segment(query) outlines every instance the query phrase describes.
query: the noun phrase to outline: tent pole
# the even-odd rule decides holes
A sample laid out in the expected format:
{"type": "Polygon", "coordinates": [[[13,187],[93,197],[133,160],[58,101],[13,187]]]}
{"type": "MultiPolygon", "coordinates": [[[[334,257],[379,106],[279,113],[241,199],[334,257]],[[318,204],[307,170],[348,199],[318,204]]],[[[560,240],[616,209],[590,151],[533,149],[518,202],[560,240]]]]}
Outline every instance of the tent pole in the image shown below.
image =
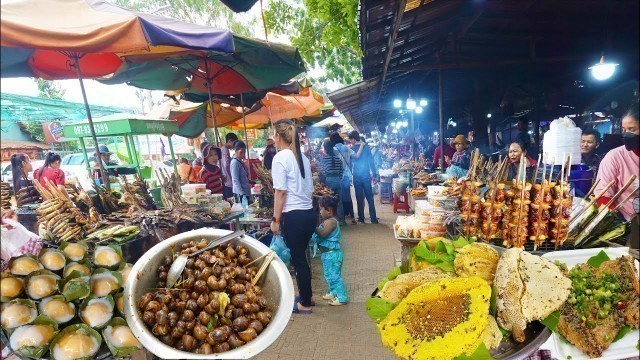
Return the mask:
{"type": "Polygon", "coordinates": [[[242,111],[242,115],[244,127],[245,136],[245,140],[247,147],[247,157],[250,161],[250,152],[248,148],[249,146],[246,121],[244,107],[243,95],[241,92],[240,96],[242,111]]]}
{"type": "MultiPolygon", "coordinates": [[[[206,78],[205,85],[207,86],[208,96],[209,105],[211,113],[212,121],[214,125],[214,135],[216,143],[220,143],[220,138],[214,112],[214,107],[212,99],[211,86],[211,80],[209,77],[209,69],[206,57],[204,61],[205,66],[205,70],[206,78]]],[[[206,118],[206,111],[205,113],[205,120],[206,118]]]]}
{"type": "Polygon", "coordinates": [[[84,85],[81,71],[79,63],[79,57],[78,53],[74,53],[71,57],[72,57],[77,73],[78,78],[80,85],[90,130],[91,131],[91,135],[94,141],[94,147],[96,151],[98,165],[102,176],[102,185],[110,192],[110,185],[109,174],[105,169],[99,155],[99,147],[89,106],[87,97],[84,85]]]}
{"type": "Polygon", "coordinates": [[[440,160],[441,164],[441,169],[444,171],[445,166],[444,161],[444,136],[443,105],[443,78],[442,69],[438,69],[438,91],[439,113],[439,140],[441,151],[441,155],[440,160]]]}

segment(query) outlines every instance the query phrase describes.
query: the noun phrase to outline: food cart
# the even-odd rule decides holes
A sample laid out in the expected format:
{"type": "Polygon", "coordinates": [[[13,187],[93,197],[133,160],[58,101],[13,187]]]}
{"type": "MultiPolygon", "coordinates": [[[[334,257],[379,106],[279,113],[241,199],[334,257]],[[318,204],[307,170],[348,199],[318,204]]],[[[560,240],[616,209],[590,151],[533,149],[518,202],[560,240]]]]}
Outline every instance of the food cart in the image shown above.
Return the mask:
{"type": "MultiPolygon", "coordinates": [[[[128,157],[132,162],[127,165],[110,165],[106,167],[107,169],[118,168],[129,168],[136,169],[136,172],[144,178],[148,178],[150,174],[142,174],[135,144],[134,136],[158,134],[164,134],[168,136],[169,149],[173,161],[174,171],[177,173],[174,151],[171,136],[178,131],[178,123],[175,121],[155,119],[150,119],[134,115],[124,114],[116,114],[93,120],[97,137],[124,138],[128,157]]],[[[98,168],[90,165],[85,139],[91,137],[91,133],[88,122],[82,122],[68,124],[63,126],[64,136],[71,139],[77,139],[80,141],[88,171],[98,168]]]]}

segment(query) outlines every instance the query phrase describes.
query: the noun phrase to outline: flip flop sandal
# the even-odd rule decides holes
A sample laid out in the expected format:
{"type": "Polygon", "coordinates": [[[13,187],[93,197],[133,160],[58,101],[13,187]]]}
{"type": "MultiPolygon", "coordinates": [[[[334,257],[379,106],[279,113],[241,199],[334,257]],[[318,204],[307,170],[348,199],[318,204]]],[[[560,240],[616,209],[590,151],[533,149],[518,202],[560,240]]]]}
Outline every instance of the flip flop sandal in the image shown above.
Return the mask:
{"type": "Polygon", "coordinates": [[[312,310],[311,309],[307,310],[302,310],[298,308],[298,304],[297,301],[294,305],[292,312],[292,313],[301,314],[311,314],[312,312],[312,310]]]}
{"type": "MultiPolygon", "coordinates": [[[[299,295],[298,295],[296,296],[295,297],[295,302],[296,304],[301,301],[301,299],[299,295]]],[[[311,303],[311,307],[314,307],[316,305],[314,301],[312,299],[311,303]]]]}

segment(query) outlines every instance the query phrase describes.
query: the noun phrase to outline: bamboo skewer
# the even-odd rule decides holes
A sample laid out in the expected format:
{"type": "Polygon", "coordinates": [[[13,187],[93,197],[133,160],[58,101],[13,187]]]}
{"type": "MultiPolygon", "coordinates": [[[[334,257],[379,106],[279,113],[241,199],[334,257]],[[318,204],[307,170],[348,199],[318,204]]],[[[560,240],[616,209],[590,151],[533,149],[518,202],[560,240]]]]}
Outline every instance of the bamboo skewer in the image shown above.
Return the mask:
{"type": "Polygon", "coordinates": [[[242,267],[245,268],[245,269],[250,266],[254,263],[261,259],[265,257],[270,253],[268,252],[264,254],[253,260],[247,264],[242,267]]]}
{"type": "MultiPolygon", "coordinates": [[[[540,243],[540,239],[541,215],[542,214],[544,202],[545,185],[546,167],[543,167],[543,171],[541,179],[541,200],[539,205],[538,203],[537,225],[536,234],[534,244],[534,249],[535,251],[540,243]]],[[[536,178],[537,176],[537,170],[536,172],[536,178]]],[[[539,159],[540,162],[540,156],[539,159]]]]}
{"type": "Polygon", "coordinates": [[[615,182],[613,179],[612,181],[605,186],[599,194],[598,194],[571,219],[569,221],[568,225],[571,225],[575,220],[580,218],[585,211],[587,210],[597,202],[611,186],[613,186],[615,182]]]}
{"type": "MultiPolygon", "coordinates": [[[[513,239],[513,242],[516,247],[520,247],[520,230],[521,224],[524,199],[524,195],[525,191],[526,181],[523,180],[521,186],[520,203],[518,213],[518,220],[515,227],[515,239],[513,239]]],[[[525,180],[526,178],[526,168],[524,165],[524,156],[522,153],[520,160],[518,175],[515,182],[517,188],[520,177],[523,173],[525,180]]]]}
{"type": "Polygon", "coordinates": [[[619,209],[620,207],[634,196],[634,195],[640,188],[635,188],[632,192],[623,199],[613,210],[614,211],[620,210],[619,209]]]}
{"type": "Polygon", "coordinates": [[[274,258],[275,256],[275,252],[271,251],[270,251],[267,256],[261,267],[253,278],[251,282],[252,287],[253,286],[257,285],[256,284],[267,269],[271,262],[274,258]]]}
{"type": "Polygon", "coordinates": [[[556,237],[554,243],[554,248],[557,250],[560,240],[561,224],[563,217],[564,193],[564,182],[565,163],[564,159],[565,155],[563,152],[563,161],[561,166],[561,170],[559,174],[560,184],[559,208],[558,214],[556,220],[556,237]]]}
{"type": "MultiPolygon", "coordinates": [[[[606,205],[601,205],[596,211],[596,215],[590,223],[574,238],[580,239],[586,231],[590,231],[595,226],[603,219],[607,211],[610,207],[622,194],[632,183],[637,177],[636,175],[632,175],[628,180],[626,184],[616,193],[606,205]],[[592,224],[595,222],[594,226],[592,224]]],[[[605,192],[604,190],[598,195],[602,196],[605,192]]],[[[615,182],[613,180],[610,184],[615,182]]]]}
{"type": "Polygon", "coordinates": [[[623,192],[627,190],[627,189],[633,182],[637,177],[636,175],[631,175],[631,176],[626,183],[611,199],[605,206],[605,208],[610,208],[613,203],[621,196],[623,192]]]}
{"type": "Polygon", "coordinates": [[[585,195],[584,199],[585,199],[589,198],[594,191],[597,185],[599,184],[600,180],[601,179],[596,179],[596,180],[590,189],[585,195]]]}

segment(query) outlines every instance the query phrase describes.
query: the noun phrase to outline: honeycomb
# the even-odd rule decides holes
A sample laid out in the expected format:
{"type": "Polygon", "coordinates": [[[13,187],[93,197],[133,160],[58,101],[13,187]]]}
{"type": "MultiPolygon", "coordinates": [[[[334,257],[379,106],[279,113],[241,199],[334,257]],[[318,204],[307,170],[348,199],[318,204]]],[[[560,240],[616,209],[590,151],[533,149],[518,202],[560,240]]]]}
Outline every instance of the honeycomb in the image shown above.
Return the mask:
{"type": "Polygon", "coordinates": [[[467,321],[470,313],[469,308],[471,301],[469,294],[453,294],[455,295],[444,296],[429,304],[418,304],[419,306],[412,307],[403,315],[402,320],[406,327],[409,334],[416,339],[431,341],[437,337],[442,337],[462,322],[467,321]]]}

